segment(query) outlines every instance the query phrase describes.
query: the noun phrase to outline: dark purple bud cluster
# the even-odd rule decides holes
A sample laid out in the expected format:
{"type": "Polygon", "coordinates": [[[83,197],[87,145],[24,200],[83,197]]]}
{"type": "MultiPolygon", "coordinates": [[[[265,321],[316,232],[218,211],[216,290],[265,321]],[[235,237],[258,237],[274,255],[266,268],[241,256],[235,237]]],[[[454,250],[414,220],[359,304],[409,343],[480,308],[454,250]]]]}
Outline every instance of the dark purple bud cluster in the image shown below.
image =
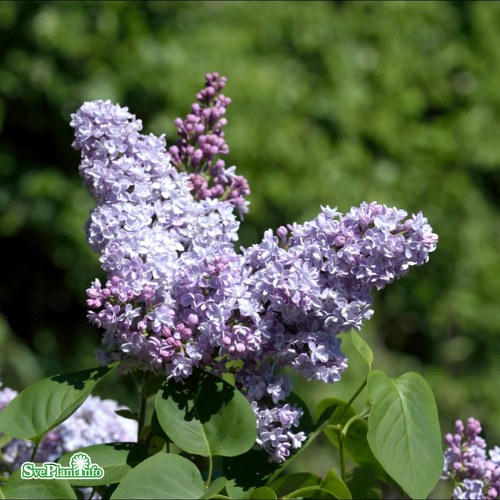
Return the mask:
{"type": "Polygon", "coordinates": [[[195,199],[202,200],[209,198],[227,200],[242,214],[248,211],[248,203],[245,198],[251,193],[247,180],[242,176],[235,174],[235,167],[226,168],[226,164],[219,156],[229,154],[229,148],[224,138],[223,128],[227,123],[227,119],[223,116],[232,100],[221,93],[226,84],[227,78],[216,73],[207,73],[205,88],[196,94],[197,102],[192,105],[191,113],[187,115],[185,119],[177,118],[174,122],[181,140],[169,148],[172,164],[180,170],[189,173],[195,199]]]}

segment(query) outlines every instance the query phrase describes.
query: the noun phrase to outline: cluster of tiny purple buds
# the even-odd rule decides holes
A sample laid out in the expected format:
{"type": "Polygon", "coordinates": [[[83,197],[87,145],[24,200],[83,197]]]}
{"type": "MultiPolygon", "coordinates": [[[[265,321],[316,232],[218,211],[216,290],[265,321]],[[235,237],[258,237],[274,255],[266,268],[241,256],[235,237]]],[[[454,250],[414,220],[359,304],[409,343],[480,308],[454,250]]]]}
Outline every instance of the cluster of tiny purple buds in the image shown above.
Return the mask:
{"type": "Polygon", "coordinates": [[[455,422],[455,434],[448,433],[445,437],[445,441],[448,446],[445,452],[445,463],[442,478],[452,481],[454,487],[452,499],[498,499],[500,495],[500,447],[496,446],[487,452],[485,440],[479,435],[482,431],[480,422],[473,418],[469,418],[466,427],[460,419],[455,422]]]}
{"type": "MultiPolygon", "coordinates": [[[[71,118],[75,133],[74,147],[82,152],[80,171],[98,202],[87,225],[88,242],[98,254],[108,280],[103,284],[97,279],[88,291],[89,320],[104,331],[103,350],[97,354],[102,363],[120,360],[120,370],[153,370],[179,380],[190,376],[196,366],[222,373],[228,361],[238,359],[244,363],[235,375],[238,386],[254,404],[259,430],[257,443],[269,452],[272,460],[283,461],[293,449],[299,448],[304,436],[289,430],[297,424],[302,410],[288,407],[285,401],[291,390],[290,380],[282,374],[283,367],[291,366],[308,379],[331,383],[339,380],[347,365],[338,334],[361,328],[363,321],[371,317],[372,291],[380,289],[406,273],[411,266],[425,264],[438,239],[421,213],[408,218],[405,211],[367,202],[345,214],[326,206],[313,221],[266,231],[262,242],[236,253],[234,246],[239,225],[234,215],[235,204],[227,196],[199,196],[187,178],[205,163],[193,163],[187,143],[168,154],[163,137],[141,135],[142,123],[126,109],[105,101],[86,102],[71,118]]],[[[202,133],[202,125],[218,132],[222,124],[208,114],[195,114],[228,102],[215,99],[226,80],[215,74],[207,76],[207,87],[197,97],[201,104],[194,106],[189,128],[184,123],[183,140],[202,133]]],[[[214,176],[209,168],[204,175],[214,176]]]]}
{"type": "Polygon", "coordinates": [[[243,177],[235,174],[235,166],[226,168],[225,162],[219,156],[229,154],[229,148],[224,138],[223,128],[227,125],[227,120],[224,115],[232,99],[220,93],[227,83],[227,78],[215,72],[205,75],[205,88],[196,94],[197,102],[192,105],[191,113],[187,115],[185,119],[178,118],[174,121],[180,139],[168,150],[171,155],[172,164],[181,171],[190,172],[190,178],[193,188],[193,194],[196,199],[218,198],[230,201],[239,211],[241,215],[248,211],[248,203],[245,198],[251,193],[247,180],[243,177]]]}
{"type": "MultiPolygon", "coordinates": [[[[116,401],[93,396],[89,396],[85,402],[66,420],[47,434],[40,443],[35,458],[35,462],[52,462],[58,459],[62,454],[95,444],[118,442],[135,442],[137,437],[137,422],[117,415],[115,411],[121,408],[116,401]]],[[[33,442],[18,439],[11,439],[0,449],[0,471],[9,474],[21,467],[22,463],[30,460],[33,449],[33,442]]],[[[7,387],[2,387],[0,391],[0,413],[9,402],[17,396],[17,392],[7,387]]]]}

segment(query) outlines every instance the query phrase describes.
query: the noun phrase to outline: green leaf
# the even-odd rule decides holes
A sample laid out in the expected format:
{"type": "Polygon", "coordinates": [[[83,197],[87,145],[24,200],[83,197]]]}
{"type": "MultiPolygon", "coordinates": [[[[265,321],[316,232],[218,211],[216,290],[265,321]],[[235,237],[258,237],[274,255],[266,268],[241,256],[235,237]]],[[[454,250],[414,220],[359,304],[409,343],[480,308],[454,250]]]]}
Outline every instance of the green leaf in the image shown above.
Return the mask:
{"type": "Polygon", "coordinates": [[[0,449],[4,447],[10,442],[15,438],[5,435],[0,435],[0,449]]]}
{"type": "Polygon", "coordinates": [[[276,494],[271,488],[267,487],[259,487],[254,490],[251,494],[249,498],[253,500],[275,500],[278,498],[276,494]]]}
{"type": "Polygon", "coordinates": [[[280,465],[275,463],[269,462],[269,457],[268,453],[261,449],[252,449],[241,455],[234,457],[223,457],[223,464],[224,474],[228,481],[226,485],[226,490],[230,498],[238,499],[247,498],[258,487],[265,486],[275,472],[280,470],[280,465]]]}
{"type": "Polygon", "coordinates": [[[356,350],[367,363],[371,371],[371,367],[374,357],[373,352],[367,343],[356,331],[352,331],[351,336],[352,342],[356,350]]]}
{"type": "Polygon", "coordinates": [[[154,435],[149,439],[149,445],[148,447],[149,455],[153,455],[162,451],[166,443],[166,441],[162,438],[158,436],[154,435]]]}
{"type": "Polygon", "coordinates": [[[170,438],[167,435],[161,426],[158,420],[156,409],[155,409],[151,418],[151,431],[154,435],[159,437],[161,438],[166,442],[171,442],[170,438]]]}
{"type": "Polygon", "coordinates": [[[321,484],[321,488],[329,491],[334,497],[342,499],[351,499],[352,497],[350,492],[348,488],[344,482],[337,474],[334,470],[330,470],[321,484]]]}
{"type": "Polygon", "coordinates": [[[356,415],[355,409],[351,404],[346,411],[347,402],[343,400],[336,398],[326,398],[318,403],[316,410],[316,415],[320,416],[329,408],[334,410],[330,419],[328,423],[329,425],[336,424],[345,424],[351,417],[356,415]]]}
{"type": "Polygon", "coordinates": [[[383,498],[382,493],[381,484],[370,469],[357,467],[347,473],[346,484],[350,491],[353,499],[368,499],[366,498],[377,500],[383,498]]]}
{"type": "Polygon", "coordinates": [[[319,486],[313,486],[309,487],[303,488],[290,493],[286,498],[311,498],[316,500],[319,499],[332,499],[339,498],[334,495],[328,490],[319,486]]]}
{"type": "Polygon", "coordinates": [[[3,487],[0,487],[0,500],[5,500],[6,498],[5,494],[4,493],[3,487]]]}
{"type": "Polygon", "coordinates": [[[5,498],[12,499],[77,499],[75,493],[67,480],[57,479],[21,479],[20,470],[15,470],[6,483],[2,488],[2,493],[5,498]]]}
{"type": "Polygon", "coordinates": [[[108,486],[103,487],[103,489],[99,488],[98,489],[99,494],[102,495],[102,500],[110,500],[111,496],[119,485],[119,483],[115,483],[108,486]]]}
{"type": "Polygon", "coordinates": [[[138,465],[127,474],[111,496],[111,500],[118,499],[199,499],[205,492],[204,484],[200,472],[192,462],[178,455],[170,454],[157,454],[138,465]]]}
{"type": "MultiPolygon", "coordinates": [[[[119,442],[94,445],[77,450],[88,454],[92,462],[98,465],[104,469],[104,476],[99,479],[69,479],[70,483],[74,486],[94,486],[111,484],[119,482],[129,471],[148,457],[148,449],[143,443],[123,443],[119,442]]],[[[70,459],[75,452],[72,452],[63,454],[57,462],[66,467],[69,466],[70,459]]]]}
{"type": "Polygon", "coordinates": [[[254,445],[256,437],[256,423],[255,416],[248,400],[235,388],[218,377],[203,371],[200,371],[183,383],[172,381],[168,382],[156,397],[155,404],[158,420],[168,436],[176,445],[186,452],[203,456],[219,455],[224,456],[234,456],[242,454],[254,445]]]}
{"type": "Polygon", "coordinates": [[[367,440],[368,426],[367,422],[360,417],[356,417],[349,425],[344,442],[344,450],[348,458],[357,464],[371,469],[379,478],[384,480],[387,476],[385,471],[373,454],[367,440]]]}
{"type": "Polygon", "coordinates": [[[211,482],[209,487],[200,498],[203,499],[208,499],[220,492],[224,487],[226,484],[227,480],[224,476],[220,476],[215,479],[211,482]]]}
{"type": "Polygon", "coordinates": [[[372,407],[369,417],[367,439],[375,456],[388,473],[403,489],[411,498],[425,498],[437,483],[443,468],[443,453],[441,445],[441,436],[436,405],[431,389],[423,378],[418,373],[407,373],[396,379],[388,378],[380,369],[369,373],[368,384],[368,394],[372,407]]]}
{"type": "Polygon", "coordinates": [[[138,421],[138,416],[137,412],[134,412],[127,408],[123,409],[115,410],[115,413],[120,416],[127,419],[134,420],[138,421]]]}
{"type": "Polygon", "coordinates": [[[0,414],[0,432],[15,438],[31,440],[36,443],[40,441],[44,435],[69,417],[84,401],[100,380],[107,374],[114,369],[116,365],[105,367],[89,369],[71,373],[56,375],[42,380],[28,387],[9,403],[0,414]]]}
{"type": "Polygon", "coordinates": [[[306,472],[301,472],[282,476],[270,484],[269,487],[275,491],[277,496],[281,498],[285,496],[291,492],[301,488],[312,486],[316,486],[321,483],[321,479],[318,475],[306,472]]]}
{"type": "Polygon", "coordinates": [[[144,384],[141,392],[141,396],[145,398],[149,398],[157,393],[165,382],[167,377],[164,375],[158,375],[146,380],[144,384]]]}

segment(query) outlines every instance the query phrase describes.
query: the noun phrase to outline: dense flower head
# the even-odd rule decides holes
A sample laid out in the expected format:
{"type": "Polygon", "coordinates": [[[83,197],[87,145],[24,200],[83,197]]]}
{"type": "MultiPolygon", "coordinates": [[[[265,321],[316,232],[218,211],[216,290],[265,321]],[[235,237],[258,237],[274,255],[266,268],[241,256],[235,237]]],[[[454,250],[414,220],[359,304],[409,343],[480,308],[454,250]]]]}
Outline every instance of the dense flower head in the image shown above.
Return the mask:
{"type": "MultiPolygon", "coordinates": [[[[47,434],[40,443],[35,458],[36,462],[52,462],[58,459],[62,454],[91,445],[112,442],[134,442],[137,437],[137,422],[118,416],[115,411],[121,408],[116,401],[108,399],[102,399],[96,396],[89,396],[85,402],[66,420],[47,434]]],[[[13,439],[1,448],[0,472],[10,473],[21,467],[22,463],[30,460],[33,449],[33,442],[17,439],[13,439]]],[[[17,392],[7,387],[2,388],[0,383],[0,411],[2,411],[9,402],[17,396],[17,392]]]]}
{"type": "Polygon", "coordinates": [[[375,203],[364,203],[345,214],[326,206],[314,220],[266,231],[261,242],[237,252],[234,245],[239,227],[233,210],[245,208],[246,184],[217,157],[228,152],[222,129],[227,122],[223,116],[230,100],[221,93],[227,80],[215,73],[206,75],[206,83],[186,120],[175,120],[181,140],[167,151],[164,137],[141,135],[142,123],[126,109],[107,101],[86,102],[71,118],[75,133],[74,147],[82,152],[80,172],[98,202],[87,224],[88,243],[99,254],[106,281],[95,280],[88,291],[89,320],[104,331],[103,350],[97,354],[102,363],[120,361],[120,370],[143,369],[165,374],[167,378],[186,379],[197,366],[219,373],[233,369],[237,386],[253,404],[258,426],[257,444],[268,451],[272,460],[282,462],[306,438],[296,429],[302,410],[285,402],[291,391],[290,380],[282,371],[291,366],[307,379],[331,383],[339,380],[347,366],[338,335],[360,327],[373,315],[371,294],[408,272],[411,266],[426,263],[438,240],[422,213],[408,217],[405,211],[375,203]],[[235,371],[233,361],[238,360],[239,368],[235,371]]]}
{"type": "Polygon", "coordinates": [[[454,483],[453,499],[498,499],[500,495],[500,447],[496,446],[487,452],[485,440],[480,436],[482,429],[479,420],[473,418],[469,418],[465,427],[461,420],[456,421],[454,434],[449,433],[445,437],[445,441],[448,446],[445,452],[445,463],[442,478],[450,480],[454,483]]]}

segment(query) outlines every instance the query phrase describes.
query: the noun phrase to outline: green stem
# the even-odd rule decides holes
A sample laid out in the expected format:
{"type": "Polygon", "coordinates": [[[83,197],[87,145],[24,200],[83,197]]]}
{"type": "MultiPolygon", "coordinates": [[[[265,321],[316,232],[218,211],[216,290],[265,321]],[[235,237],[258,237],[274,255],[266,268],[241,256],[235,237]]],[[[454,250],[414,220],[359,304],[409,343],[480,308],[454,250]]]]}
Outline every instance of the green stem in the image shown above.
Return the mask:
{"type": "Polygon", "coordinates": [[[37,442],[36,442],[31,455],[30,461],[33,462],[34,462],[35,457],[40,443],[40,441],[39,441],[37,442]]]}
{"type": "Polygon", "coordinates": [[[208,473],[207,478],[206,487],[207,489],[210,485],[213,471],[213,461],[212,456],[210,453],[208,456],[208,473]]]}
{"type": "MultiPolygon", "coordinates": [[[[337,430],[338,437],[339,441],[340,465],[341,471],[341,477],[342,481],[346,482],[346,469],[344,447],[344,441],[347,430],[353,419],[350,419],[343,428],[337,430]]],[[[343,419],[351,405],[356,399],[367,384],[367,380],[366,378],[347,403],[342,412],[339,419],[340,425],[343,419]]]]}
{"type": "Polygon", "coordinates": [[[348,402],[344,408],[344,409],[341,414],[338,422],[342,422],[342,420],[349,408],[367,384],[367,380],[366,378],[348,402]]]}
{"type": "Polygon", "coordinates": [[[340,432],[342,431],[338,432],[339,442],[340,463],[341,473],[341,477],[342,481],[346,482],[346,466],[345,462],[344,443],[344,436],[342,432],[340,432]]]}

